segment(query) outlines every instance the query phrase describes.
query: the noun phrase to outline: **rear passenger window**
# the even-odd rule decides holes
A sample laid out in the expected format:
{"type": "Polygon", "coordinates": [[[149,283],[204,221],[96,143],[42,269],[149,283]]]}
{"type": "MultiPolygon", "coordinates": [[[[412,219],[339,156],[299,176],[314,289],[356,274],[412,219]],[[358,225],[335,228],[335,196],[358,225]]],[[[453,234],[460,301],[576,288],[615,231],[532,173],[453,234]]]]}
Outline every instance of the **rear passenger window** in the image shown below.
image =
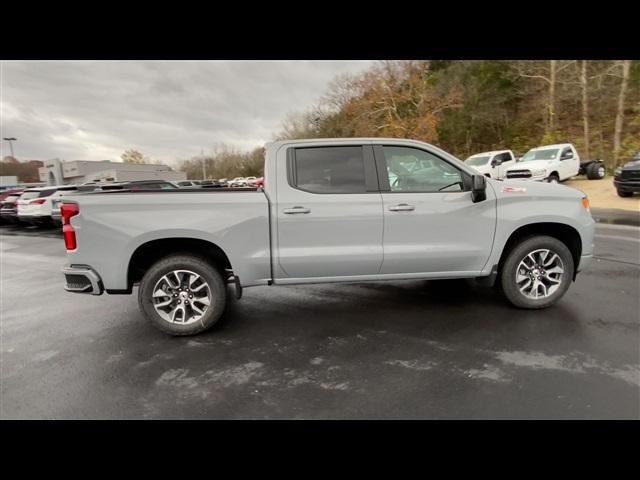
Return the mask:
{"type": "Polygon", "coordinates": [[[342,146],[340,147],[327,147],[299,148],[295,149],[292,184],[299,189],[314,193],[366,193],[365,174],[362,146],[342,146]]]}

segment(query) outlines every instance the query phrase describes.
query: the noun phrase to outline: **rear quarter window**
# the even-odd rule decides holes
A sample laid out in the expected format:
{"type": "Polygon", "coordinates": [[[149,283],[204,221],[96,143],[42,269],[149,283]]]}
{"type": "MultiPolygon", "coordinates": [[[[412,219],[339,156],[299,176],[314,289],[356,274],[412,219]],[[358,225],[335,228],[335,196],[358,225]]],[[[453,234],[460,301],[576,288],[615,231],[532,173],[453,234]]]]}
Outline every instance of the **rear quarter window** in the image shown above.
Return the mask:
{"type": "Polygon", "coordinates": [[[43,190],[39,192],[38,198],[41,198],[50,196],[57,191],[53,189],[49,189],[47,190],[43,190]]]}
{"type": "Polygon", "coordinates": [[[296,148],[293,161],[293,173],[292,186],[308,192],[325,194],[336,193],[366,193],[365,170],[362,146],[334,146],[327,147],[296,148]]]}

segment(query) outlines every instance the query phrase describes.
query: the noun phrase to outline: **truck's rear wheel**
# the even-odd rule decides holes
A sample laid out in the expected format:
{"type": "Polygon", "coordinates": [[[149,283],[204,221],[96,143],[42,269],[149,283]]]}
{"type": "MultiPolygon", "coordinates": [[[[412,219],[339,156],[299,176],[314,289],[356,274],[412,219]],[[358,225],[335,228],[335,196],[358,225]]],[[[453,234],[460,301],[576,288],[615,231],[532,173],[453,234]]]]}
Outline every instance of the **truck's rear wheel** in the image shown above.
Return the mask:
{"type": "Polygon", "coordinates": [[[536,309],[548,307],[561,298],[567,291],[573,278],[574,270],[574,262],[571,253],[565,244],[555,238],[547,236],[535,236],[525,240],[518,245],[508,254],[501,271],[501,284],[503,292],[509,301],[518,308],[536,309]]]}
{"type": "Polygon", "coordinates": [[[198,334],[212,327],[220,318],[225,309],[226,299],[226,287],[220,272],[203,258],[185,254],[176,254],[162,259],[149,268],[141,280],[138,293],[138,300],[140,308],[153,325],[166,333],[177,336],[198,334]]]}
{"type": "Polygon", "coordinates": [[[603,164],[598,162],[595,162],[588,165],[586,171],[587,177],[589,180],[600,179],[604,178],[606,174],[605,168],[603,164]]]}

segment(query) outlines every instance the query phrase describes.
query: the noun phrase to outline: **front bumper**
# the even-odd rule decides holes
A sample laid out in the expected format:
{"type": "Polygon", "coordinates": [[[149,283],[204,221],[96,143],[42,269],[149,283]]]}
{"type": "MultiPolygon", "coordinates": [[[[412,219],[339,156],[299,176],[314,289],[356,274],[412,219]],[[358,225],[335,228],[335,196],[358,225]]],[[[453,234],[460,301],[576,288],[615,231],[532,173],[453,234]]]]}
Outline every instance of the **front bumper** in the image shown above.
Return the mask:
{"type": "Polygon", "coordinates": [[[50,215],[36,215],[22,214],[18,214],[18,219],[22,222],[34,224],[41,224],[48,223],[51,219],[50,215]]]}
{"type": "Polygon", "coordinates": [[[87,294],[100,295],[103,293],[104,289],[102,281],[99,275],[91,267],[82,265],[70,265],[62,268],[62,271],[65,277],[65,283],[64,287],[66,291],[76,293],[83,293],[87,294]]]}
{"type": "Polygon", "coordinates": [[[618,190],[629,192],[640,192],[640,181],[636,180],[623,180],[619,178],[614,178],[614,187],[618,190]]]}
{"type": "Polygon", "coordinates": [[[0,216],[3,220],[14,223],[18,221],[17,211],[13,210],[3,210],[1,211],[0,212],[0,216]]]}

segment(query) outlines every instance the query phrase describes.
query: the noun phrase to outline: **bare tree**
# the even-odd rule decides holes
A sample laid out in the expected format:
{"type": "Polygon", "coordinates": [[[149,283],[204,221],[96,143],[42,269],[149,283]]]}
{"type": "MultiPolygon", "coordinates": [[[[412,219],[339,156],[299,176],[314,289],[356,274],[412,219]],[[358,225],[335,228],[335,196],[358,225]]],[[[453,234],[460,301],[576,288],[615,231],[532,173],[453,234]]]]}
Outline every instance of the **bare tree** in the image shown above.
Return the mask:
{"type": "Polygon", "coordinates": [[[582,89],[582,110],[583,124],[584,146],[584,154],[586,158],[590,157],[589,109],[588,85],[587,68],[587,60],[583,60],[581,63],[580,81],[582,89]]]}
{"type": "Polygon", "coordinates": [[[622,68],[622,78],[618,98],[618,102],[615,120],[615,124],[613,144],[613,149],[614,165],[618,165],[621,143],[621,139],[623,127],[624,115],[625,100],[628,84],[630,72],[631,62],[630,60],[625,60],[618,63],[622,68]]]}
{"type": "Polygon", "coordinates": [[[555,128],[556,104],[556,89],[558,74],[563,70],[574,63],[576,60],[568,61],[549,60],[548,66],[546,67],[538,62],[531,61],[517,62],[514,65],[520,77],[527,78],[538,79],[543,81],[547,84],[548,88],[547,100],[545,106],[547,120],[546,124],[545,135],[553,135],[555,128]]]}

